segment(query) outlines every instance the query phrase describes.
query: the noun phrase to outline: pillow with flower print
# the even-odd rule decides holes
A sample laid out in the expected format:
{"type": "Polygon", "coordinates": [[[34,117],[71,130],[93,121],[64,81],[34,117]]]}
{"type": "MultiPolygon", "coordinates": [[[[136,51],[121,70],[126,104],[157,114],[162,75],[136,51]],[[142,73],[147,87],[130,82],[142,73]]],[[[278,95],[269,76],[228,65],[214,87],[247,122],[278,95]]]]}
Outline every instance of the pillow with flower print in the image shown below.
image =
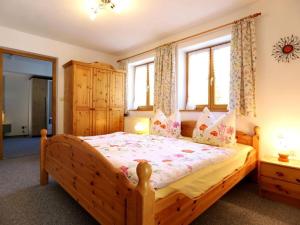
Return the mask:
{"type": "Polygon", "coordinates": [[[160,110],[158,110],[155,115],[151,120],[151,127],[150,132],[151,134],[163,136],[168,137],[174,137],[176,138],[180,136],[181,130],[181,124],[180,120],[179,115],[178,113],[175,113],[170,116],[167,118],[164,113],[160,110]]]}
{"type": "Polygon", "coordinates": [[[208,127],[213,125],[215,121],[215,117],[213,115],[207,107],[205,107],[202,112],[197,121],[196,126],[194,130],[194,132],[196,128],[200,128],[201,126],[201,130],[203,130],[207,128],[208,127]]]}
{"type": "Polygon", "coordinates": [[[176,113],[174,113],[167,118],[167,136],[169,137],[173,137],[177,138],[181,136],[181,122],[180,115],[177,111],[176,113]]]}
{"type": "Polygon", "coordinates": [[[236,143],[236,120],[235,111],[226,114],[222,116],[218,119],[214,121],[212,119],[208,119],[203,123],[198,124],[195,128],[193,132],[193,139],[195,142],[217,146],[223,147],[227,146],[231,146],[236,143]]]}

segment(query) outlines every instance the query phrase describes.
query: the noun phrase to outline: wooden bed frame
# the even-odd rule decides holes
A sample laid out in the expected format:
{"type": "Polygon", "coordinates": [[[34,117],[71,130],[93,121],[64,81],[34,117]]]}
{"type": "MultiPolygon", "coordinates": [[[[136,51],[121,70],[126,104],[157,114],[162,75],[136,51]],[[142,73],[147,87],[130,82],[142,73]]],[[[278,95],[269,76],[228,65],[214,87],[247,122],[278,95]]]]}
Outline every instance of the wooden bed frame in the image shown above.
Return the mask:
{"type": "MultiPolygon", "coordinates": [[[[147,162],[142,162],[137,165],[137,173],[139,181],[136,186],[132,184],[122,172],[112,166],[110,162],[94,148],[75,136],[67,135],[57,135],[47,140],[47,130],[41,130],[40,163],[40,184],[45,186],[48,182],[48,174],[52,176],[66,191],[102,225],[176,225],[189,224],[233,187],[236,184],[257,167],[259,148],[259,128],[255,126],[254,135],[248,135],[241,132],[237,132],[237,142],[255,147],[250,153],[243,167],[237,170],[228,176],[221,182],[214,186],[197,198],[191,199],[179,192],[175,192],[162,199],[155,200],[155,192],[150,183],[150,177],[152,172],[151,167],[147,162]]],[[[190,137],[195,125],[195,121],[182,121],[182,135],[190,137]]]]}

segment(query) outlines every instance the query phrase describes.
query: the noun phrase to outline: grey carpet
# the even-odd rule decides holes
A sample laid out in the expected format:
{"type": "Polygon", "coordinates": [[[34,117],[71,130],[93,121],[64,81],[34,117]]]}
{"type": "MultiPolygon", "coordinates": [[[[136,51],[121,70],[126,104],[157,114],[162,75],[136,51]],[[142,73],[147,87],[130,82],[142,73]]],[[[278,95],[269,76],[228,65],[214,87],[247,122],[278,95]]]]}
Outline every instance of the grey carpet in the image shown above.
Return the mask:
{"type": "Polygon", "coordinates": [[[32,137],[34,138],[28,137],[10,137],[8,138],[4,138],[4,158],[13,158],[38,154],[39,152],[39,144],[40,138],[38,137],[32,137]]]}
{"type": "MultiPolygon", "coordinates": [[[[0,162],[0,225],[97,225],[97,222],[83,209],[54,181],[50,181],[49,185],[42,187],[38,185],[39,169],[38,156],[32,156],[23,158],[9,159],[0,162]]],[[[192,225],[271,225],[300,224],[300,210],[295,208],[265,199],[261,198],[257,195],[257,186],[247,181],[244,181],[232,190],[197,219],[192,225]]]]}

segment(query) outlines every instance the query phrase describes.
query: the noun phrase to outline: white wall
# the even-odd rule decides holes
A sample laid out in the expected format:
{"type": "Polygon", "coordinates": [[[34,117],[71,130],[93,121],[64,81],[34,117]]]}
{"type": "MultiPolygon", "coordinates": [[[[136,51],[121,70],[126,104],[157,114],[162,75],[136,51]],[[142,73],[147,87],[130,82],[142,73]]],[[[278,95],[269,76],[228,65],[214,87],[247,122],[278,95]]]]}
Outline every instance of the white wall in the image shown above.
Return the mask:
{"type": "Polygon", "coordinates": [[[52,77],[52,62],[44,61],[20,56],[4,54],[3,71],[5,72],[22,73],[36,75],[43,76],[52,77]]]}
{"type": "Polygon", "coordinates": [[[11,132],[4,135],[9,136],[28,135],[28,131],[29,121],[28,123],[29,115],[29,75],[25,74],[20,74],[5,72],[4,75],[4,99],[5,123],[11,124],[11,132]],[[22,126],[25,126],[24,132],[22,132],[22,126]]]}
{"type": "MultiPolygon", "coordinates": [[[[278,151],[275,144],[278,135],[282,133],[287,136],[291,152],[295,154],[297,158],[300,158],[300,106],[299,102],[300,96],[300,59],[287,63],[277,63],[271,55],[273,45],[281,38],[293,34],[300,37],[300,28],[299,24],[300,18],[300,0],[261,0],[254,4],[229,15],[201,25],[194,28],[143,47],[120,57],[121,58],[148,49],[152,48],[166,42],[171,41],[230,22],[242,17],[258,12],[262,12],[262,16],[256,19],[257,23],[256,27],[257,35],[257,71],[256,86],[257,108],[257,118],[247,118],[241,117],[238,121],[238,129],[250,132],[255,124],[261,126],[261,147],[262,155],[276,155],[278,151]]],[[[182,113],[182,119],[196,119],[197,113],[182,113]]],[[[133,112],[134,116],[145,116],[145,113],[140,113],[133,112]]]]}
{"type": "Polygon", "coordinates": [[[88,62],[92,62],[96,61],[109,63],[115,65],[116,58],[110,55],[106,54],[96,51],[84,48],[53,40],[30,34],[18,31],[8,28],[4,27],[0,27],[0,46],[10,48],[42,54],[50,56],[57,57],[58,59],[57,84],[57,132],[62,134],[63,130],[63,104],[64,82],[64,71],[62,65],[72,59],[84,61],[88,62]]]}

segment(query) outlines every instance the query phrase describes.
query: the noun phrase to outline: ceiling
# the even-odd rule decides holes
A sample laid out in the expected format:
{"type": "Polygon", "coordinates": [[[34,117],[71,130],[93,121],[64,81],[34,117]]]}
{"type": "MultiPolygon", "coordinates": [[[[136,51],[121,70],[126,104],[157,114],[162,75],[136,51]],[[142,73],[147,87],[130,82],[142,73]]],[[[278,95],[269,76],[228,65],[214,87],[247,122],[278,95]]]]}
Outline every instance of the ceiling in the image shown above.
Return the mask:
{"type": "Polygon", "coordinates": [[[1,1],[0,14],[0,26],[8,27],[29,33],[97,50],[111,54],[117,55],[149,43],[156,41],[199,24],[206,20],[216,18],[248,5],[257,0],[170,0],[128,0],[128,6],[120,15],[110,11],[104,11],[93,21],[89,19],[85,5],[85,0],[10,0],[8,1],[1,1]]]}

